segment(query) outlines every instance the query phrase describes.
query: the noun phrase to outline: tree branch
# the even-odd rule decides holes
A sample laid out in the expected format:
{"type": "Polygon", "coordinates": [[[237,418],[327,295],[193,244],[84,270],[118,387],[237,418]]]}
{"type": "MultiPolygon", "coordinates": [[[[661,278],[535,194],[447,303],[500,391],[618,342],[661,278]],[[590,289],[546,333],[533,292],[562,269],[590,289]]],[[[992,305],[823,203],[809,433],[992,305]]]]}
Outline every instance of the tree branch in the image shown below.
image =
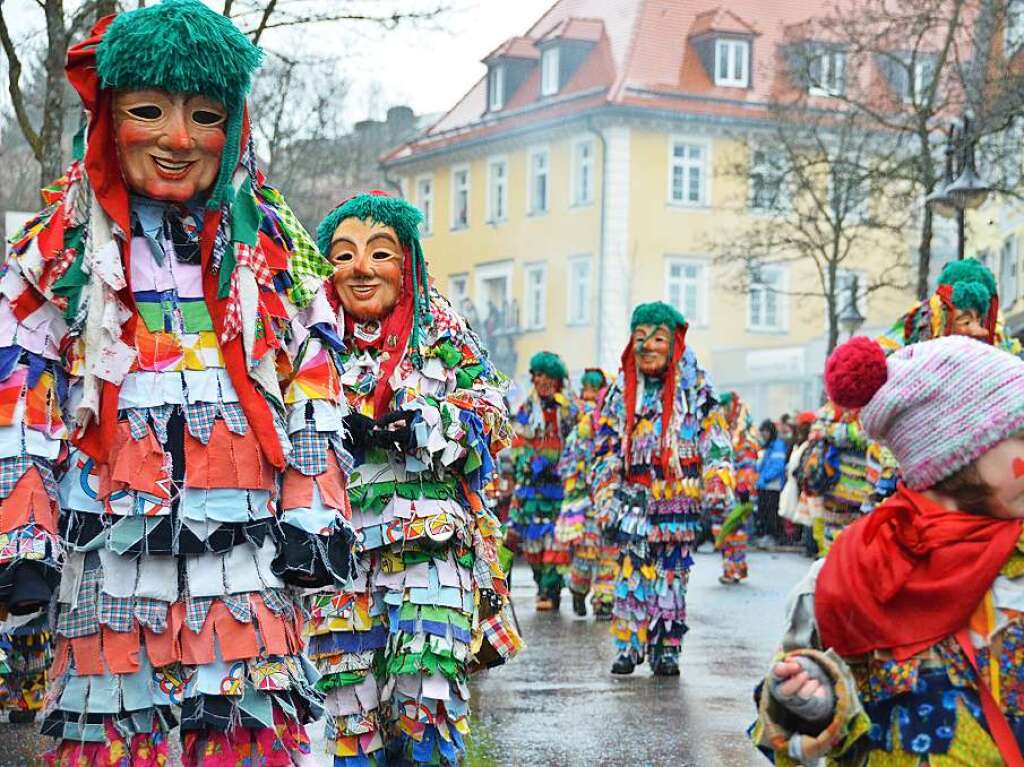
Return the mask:
{"type": "Polygon", "coordinates": [[[32,125],[26,106],[24,94],[20,85],[20,77],[22,69],[22,65],[10,36],[4,12],[2,0],[0,0],[0,41],[8,61],[8,88],[17,121],[24,137],[30,146],[37,161],[42,161],[42,148],[39,134],[32,125]]]}

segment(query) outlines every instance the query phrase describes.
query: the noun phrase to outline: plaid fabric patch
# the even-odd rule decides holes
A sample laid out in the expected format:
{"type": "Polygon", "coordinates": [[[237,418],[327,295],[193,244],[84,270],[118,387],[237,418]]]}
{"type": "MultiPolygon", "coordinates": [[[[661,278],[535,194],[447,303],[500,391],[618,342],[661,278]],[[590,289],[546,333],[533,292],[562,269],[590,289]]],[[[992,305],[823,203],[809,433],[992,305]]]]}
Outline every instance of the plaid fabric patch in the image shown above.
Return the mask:
{"type": "Polygon", "coordinates": [[[351,475],[355,468],[355,461],[353,457],[344,447],[342,438],[339,433],[330,433],[329,438],[331,446],[334,451],[341,470],[345,477],[351,475]]]}
{"type": "Polygon", "coordinates": [[[58,619],[57,628],[58,633],[69,638],[74,638],[91,635],[97,631],[99,626],[98,615],[98,605],[102,571],[99,567],[84,573],[78,596],[77,606],[73,609],[68,605],[60,605],[60,614],[58,619]]]}
{"type": "Polygon", "coordinates": [[[266,606],[274,613],[279,615],[294,610],[294,604],[285,591],[279,590],[269,589],[262,593],[261,596],[266,606]]]}
{"type": "Polygon", "coordinates": [[[163,633],[166,629],[169,604],[156,599],[135,597],[134,613],[136,618],[141,625],[149,626],[156,633],[163,633]]]}
{"type": "Polygon", "coordinates": [[[273,274],[268,265],[264,254],[259,245],[251,246],[241,243],[236,243],[236,258],[238,267],[244,266],[248,267],[253,271],[257,284],[260,288],[273,290],[273,274]]]}
{"type": "Polygon", "coordinates": [[[149,430],[149,424],[152,423],[154,433],[161,444],[165,444],[168,439],[167,426],[175,405],[168,404],[150,408],[133,408],[123,411],[129,423],[130,432],[134,440],[140,440],[145,437],[149,430]]]}
{"type": "Polygon", "coordinates": [[[204,445],[209,443],[215,421],[218,415],[222,417],[229,431],[233,433],[243,435],[248,431],[248,424],[241,406],[237,403],[219,403],[199,402],[187,405],[184,412],[185,418],[189,432],[204,445]]]}
{"type": "Polygon", "coordinates": [[[245,623],[251,623],[253,618],[253,612],[248,593],[246,594],[224,596],[222,601],[236,620],[245,623]]]}
{"type": "Polygon", "coordinates": [[[517,654],[522,645],[522,641],[515,628],[510,623],[506,624],[500,613],[487,619],[481,624],[485,637],[495,650],[503,657],[508,659],[517,654]]]}
{"type": "Polygon", "coordinates": [[[114,597],[101,592],[99,598],[99,622],[108,626],[118,633],[124,633],[131,630],[134,622],[133,597],[114,597]]]}
{"type": "Polygon", "coordinates": [[[43,482],[44,488],[49,496],[55,501],[59,501],[58,483],[54,474],[52,466],[48,461],[40,458],[33,458],[33,462],[40,474],[43,482]]]}
{"type": "Polygon", "coordinates": [[[129,425],[130,433],[133,439],[137,441],[143,439],[148,432],[148,421],[146,413],[144,409],[139,409],[133,408],[127,410],[125,414],[129,425]]]}
{"type": "Polygon", "coordinates": [[[307,427],[291,435],[292,451],[289,457],[289,463],[300,472],[307,476],[316,476],[327,471],[328,434],[317,432],[311,420],[307,420],[307,427]]]}
{"type": "Polygon", "coordinates": [[[33,464],[32,460],[27,456],[16,457],[0,459],[0,498],[6,498],[12,493],[18,481],[28,470],[33,464]]]}
{"type": "Polygon", "coordinates": [[[295,279],[291,291],[291,299],[301,310],[313,300],[314,294],[302,285],[302,277],[311,275],[324,280],[333,273],[333,267],[318,250],[314,241],[303,227],[278,191],[270,187],[264,186],[261,192],[267,201],[271,203],[279,217],[282,228],[291,240],[293,245],[289,260],[289,271],[295,279]]]}
{"type": "Polygon", "coordinates": [[[185,622],[188,627],[196,633],[200,632],[204,624],[210,608],[214,600],[214,597],[199,597],[193,598],[186,599],[186,617],[185,622]]]}

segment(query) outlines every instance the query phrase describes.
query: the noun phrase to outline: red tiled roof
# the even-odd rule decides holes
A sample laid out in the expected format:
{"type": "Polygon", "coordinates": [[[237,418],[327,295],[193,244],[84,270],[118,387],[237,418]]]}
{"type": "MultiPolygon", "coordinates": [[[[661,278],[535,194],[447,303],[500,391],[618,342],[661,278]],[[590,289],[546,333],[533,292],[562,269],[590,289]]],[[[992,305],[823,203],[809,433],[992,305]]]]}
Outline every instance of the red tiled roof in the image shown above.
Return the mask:
{"type": "Polygon", "coordinates": [[[729,10],[724,10],[720,8],[715,8],[696,15],[689,36],[694,37],[711,33],[725,33],[747,35],[759,35],[757,29],[729,10]]]}
{"type": "Polygon", "coordinates": [[[721,8],[722,0],[558,0],[523,36],[511,38],[488,58],[505,48],[525,49],[526,45],[558,37],[595,42],[592,50],[556,97],[540,98],[538,65],[498,113],[486,113],[486,81],[483,77],[454,107],[423,135],[383,157],[385,163],[450,146],[465,140],[486,137],[571,115],[600,106],[626,106],[709,116],[765,116],[767,103],[790,87],[785,77],[781,47],[794,41],[795,26],[827,13],[833,0],[730,0],[728,9],[721,8]],[[752,35],[751,88],[716,87],[689,39],[702,31],[752,35]]]}
{"type": "Polygon", "coordinates": [[[504,57],[504,58],[539,59],[540,53],[536,47],[534,39],[523,36],[516,36],[508,39],[497,48],[481,60],[486,64],[495,59],[504,57]]]}

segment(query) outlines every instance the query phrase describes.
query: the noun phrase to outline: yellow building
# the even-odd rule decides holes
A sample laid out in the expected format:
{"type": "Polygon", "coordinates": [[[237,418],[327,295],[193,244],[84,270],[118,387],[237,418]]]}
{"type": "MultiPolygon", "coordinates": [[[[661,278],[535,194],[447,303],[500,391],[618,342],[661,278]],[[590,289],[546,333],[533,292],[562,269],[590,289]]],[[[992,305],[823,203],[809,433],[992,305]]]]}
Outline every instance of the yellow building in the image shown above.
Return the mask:
{"type": "MultiPolygon", "coordinates": [[[[502,366],[522,380],[530,355],[544,348],[559,352],[574,373],[598,363],[613,372],[627,340],[630,309],[642,301],[669,300],[690,322],[688,340],[720,388],[737,389],[751,401],[759,418],[819,402],[826,316],[823,300],[796,299],[786,294],[814,276],[803,266],[765,268],[745,294],[713,261],[708,244],[759,216],[749,180],[728,171],[748,152],[748,136],[768,131],[765,105],[773,86],[771,74],[787,31],[815,12],[805,1],[730,3],[728,12],[708,3],[668,0],[560,0],[522,36],[513,37],[484,59],[488,72],[436,125],[383,158],[388,173],[425,215],[423,243],[435,282],[458,305],[462,305],[502,366]]],[[[888,325],[911,301],[909,293],[878,292],[858,300],[867,331],[888,325]]],[[[863,271],[886,253],[865,254],[863,271]]]]}

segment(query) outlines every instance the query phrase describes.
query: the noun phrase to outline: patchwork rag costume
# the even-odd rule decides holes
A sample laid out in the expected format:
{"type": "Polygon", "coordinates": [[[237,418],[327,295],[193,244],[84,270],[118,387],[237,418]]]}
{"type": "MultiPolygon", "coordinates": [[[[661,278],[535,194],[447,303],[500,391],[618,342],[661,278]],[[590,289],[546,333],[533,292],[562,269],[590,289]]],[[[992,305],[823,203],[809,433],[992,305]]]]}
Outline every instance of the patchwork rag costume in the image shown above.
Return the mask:
{"type": "Polygon", "coordinates": [[[261,53],[228,20],[193,0],[167,1],[99,21],[87,40],[69,50],[67,72],[89,115],[82,154],[44,196],[47,207],[11,239],[0,285],[0,515],[0,607],[14,614],[32,610],[56,589],[55,653],[42,731],[57,740],[49,765],[162,764],[168,757],[168,732],[179,721],[184,765],[295,765],[310,751],[304,725],[322,714],[315,671],[303,655],[302,610],[293,587],[334,586],[348,581],[352,541],[345,487],[350,460],[340,446],[341,415],[335,318],[319,285],[330,269],[283,199],[256,168],[244,100],[261,53]],[[139,156],[126,141],[151,135],[154,147],[141,166],[171,196],[201,167],[193,130],[223,146],[214,180],[187,200],[151,196],[127,180],[139,156]],[[144,91],[122,115],[116,100],[144,91]]]}
{"type": "Polygon", "coordinates": [[[397,305],[380,321],[357,322],[335,301],[344,326],[342,387],[355,424],[363,431],[349,436],[357,465],[349,485],[353,524],[360,542],[353,588],[314,597],[310,602],[309,654],[319,669],[329,715],[325,739],[336,767],[376,765],[458,765],[463,758],[469,725],[467,675],[472,670],[502,663],[521,648],[509,602],[504,572],[498,561],[499,523],[483,502],[482,490],[495,471],[494,456],[511,441],[504,395],[507,380],[493,367],[478,339],[444,297],[431,287],[417,233],[421,214],[407,202],[375,193],[355,196],[330,213],[318,228],[318,244],[326,254],[338,225],[353,218],[392,229],[404,251],[402,286],[397,305]],[[382,424],[406,424],[394,431],[382,424]]]}
{"type": "Polygon", "coordinates": [[[577,603],[590,594],[595,616],[610,617],[613,600],[613,589],[617,568],[618,552],[614,542],[605,539],[598,524],[593,498],[593,487],[590,481],[601,401],[608,387],[603,371],[595,369],[586,372],[583,377],[583,385],[598,393],[594,400],[577,399],[577,422],[566,438],[559,469],[563,482],[564,499],[556,525],[556,539],[570,548],[572,558],[569,570],[569,589],[577,603]]]}
{"type": "Polygon", "coordinates": [[[530,372],[546,376],[558,382],[557,389],[549,396],[541,397],[535,386],[515,414],[513,421],[514,438],[512,444],[514,467],[515,489],[510,510],[510,521],[521,552],[531,568],[538,593],[538,602],[557,609],[570,559],[569,547],[559,541],[555,533],[555,525],[563,503],[563,484],[558,469],[566,438],[577,423],[577,404],[561,388],[568,375],[563,362],[556,354],[541,351],[531,359],[530,372]]]}
{"type": "Polygon", "coordinates": [[[900,464],[903,480],[895,494],[837,538],[827,559],[818,561],[794,591],[787,611],[786,632],[776,661],[796,662],[825,692],[809,698],[785,692],[773,668],[759,691],[759,717],[751,733],[756,743],[780,767],[803,764],[927,767],[1021,767],[1024,742],[1024,612],[1024,539],[1021,520],[956,510],[923,493],[1024,429],[1024,362],[975,339],[948,337],[903,348],[887,358],[877,343],[860,337],[838,348],[830,359],[825,377],[830,396],[837,402],[859,410],[864,431],[890,448],[900,464]]]}
{"type": "Polygon", "coordinates": [[[0,637],[0,710],[10,722],[31,721],[43,706],[46,686],[47,670],[52,661],[52,635],[49,629],[48,617],[44,614],[35,614],[27,616],[10,616],[0,637]]]}
{"type": "Polygon", "coordinates": [[[733,507],[732,440],[709,375],[699,365],[694,351],[685,345],[687,323],[675,309],[661,302],[641,305],[633,312],[632,328],[666,326],[673,336],[668,366],[659,378],[639,372],[632,340],[622,354],[622,367],[603,404],[597,436],[593,479],[601,525],[620,547],[619,572],[616,582],[611,632],[623,666],[629,669],[649,656],[653,670],[676,668],[686,625],[686,600],[689,571],[694,562],[690,550],[704,514],[715,515],[733,507]]]}
{"type": "Polygon", "coordinates": [[[716,508],[712,522],[712,533],[721,552],[723,571],[721,578],[722,582],[737,582],[748,577],[747,555],[749,539],[748,521],[753,511],[753,503],[756,499],[757,483],[758,444],[749,409],[736,392],[726,392],[721,395],[721,403],[732,440],[735,481],[735,494],[740,504],[727,515],[724,507],[716,508]]]}
{"type": "MultiPolygon", "coordinates": [[[[899,472],[898,465],[889,450],[865,436],[857,412],[828,402],[812,428],[797,476],[813,515],[813,529],[820,556],[824,558],[841,531],[895,491],[899,472]]],[[[986,342],[1017,356],[1021,354],[1020,342],[1011,337],[1006,337],[999,322],[999,302],[996,280],[990,270],[974,258],[948,263],[940,275],[935,295],[911,307],[887,332],[876,339],[888,355],[909,345],[956,334],[955,315],[962,310],[973,311],[980,320],[986,342]]]]}

